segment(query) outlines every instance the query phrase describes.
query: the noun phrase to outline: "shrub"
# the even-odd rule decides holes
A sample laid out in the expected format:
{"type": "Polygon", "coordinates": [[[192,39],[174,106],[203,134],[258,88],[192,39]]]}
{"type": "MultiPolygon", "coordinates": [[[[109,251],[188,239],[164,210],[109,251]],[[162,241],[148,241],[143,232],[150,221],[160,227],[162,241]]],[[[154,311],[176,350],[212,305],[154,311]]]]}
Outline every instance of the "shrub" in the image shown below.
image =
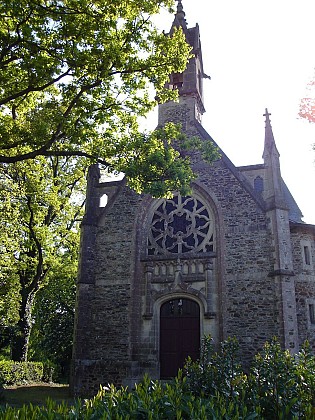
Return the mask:
{"type": "Polygon", "coordinates": [[[26,382],[38,382],[42,381],[43,375],[43,364],[39,362],[17,362],[4,360],[0,360],[0,382],[9,385],[26,382]]]}
{"type": "Polygon", "coordinates": [[[271,342],[267,342],[261,352],[256,355],[252,365],[251,373],[248,378],[247,393],[247,399],[253,406],[255,410],[261,412],[265,418],[271,419],[292,418],[298,418],[315,419],[315,358],[311,351],[307,341],[304,345],[301,351],[296,355],[291,355],[288,350],[282,350],[278,341],[275,337],[271,342]]]}
{"type": "Polygon", "coordinates": [[[186,384],[188,391],[197,395],[208,396],[218,394],[231,399],[235,396],[239,396],[243,389],[246,377],[242,371],[238,356],[238,343],[235,338],[231,338],[221,343],[219,351],[215,351],[211,336],[205,336],[202,341],[200,361],[194,362],[188,357],[184,370],[187,379],[186,384]]]}
{"type": "Polygon", "coordinates": [[[49,360],[44,360],[46,361],[42,362],[43,366],[43,375],[42,380],[45,382],[52,382],[58,378],[59,372],[58,366],[53,362],[49,360]]]}
{"type": "Polygon", "coordinates": [[[225,420],[296,419],[315,420],[315,359],[307,343],[298,355],[294,356],[283,350],[275,339],[268,343],[256,357],[248,376],[243,373],[237,358],[238,346],[236,340],[230,339],[223,343],[218,351],[214,349],[211,337],[205,337],[202,344],[201,359],[197,362],[187,361],[184,374],[180,370],[177,377],[171,382],[164,384],[159,381],[153,381],[147,376],[131,392],[126,388],[117,388],[113,385],[102,387],[94,398],[83,401],[79,400],[72,408],[64,404],[59,405],[50,400],[45,406],[24,406],[20,408],[0,407],[0,418],[72,419],[126,419],[131,420],[152,419],[205,420],[220,419],[225,420]]]}
{"type": "Polygon", "coordinates": [[[4,388],[2,383],[0,380],[0,403],[5,401],[5,399],[4,388]]]}
{"type": "Polygon", "coordinates": [[[280,345],[276,338],[266,343],[262,351],[255,356],[249,376],[243,373],[238,358],[238,342],[234,339],[229,339],[221,344],[220,348],[216,353],[212,340],[209,335],[203,339],[202,343],[200,360],[193,363],[189,358],[185,366],[186,382],[186,390],[197,396],[200,395],[215,402],[216,407],[223,406],[225,400],[225,407],[229,407],[230,415],[235,416],[241,412],[261,418],[272,419],[292,419],[296,418],[315,419],[315,358],[311,351],[307,342],[299,353],[293,356],[286,350],[282,350],[280,345]]]}

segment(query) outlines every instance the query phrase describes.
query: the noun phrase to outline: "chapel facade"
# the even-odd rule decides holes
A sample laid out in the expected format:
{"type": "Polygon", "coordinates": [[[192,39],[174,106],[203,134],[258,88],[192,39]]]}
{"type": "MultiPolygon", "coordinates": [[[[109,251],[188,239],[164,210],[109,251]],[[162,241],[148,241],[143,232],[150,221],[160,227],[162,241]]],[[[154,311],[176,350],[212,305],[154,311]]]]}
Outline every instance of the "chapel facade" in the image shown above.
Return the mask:
{"type": "MultiPolygon", "coordinates": [[[[196,156],[193,160],[193,170],[198,176],[192,185],[192,195],[184,197],[175,192],[172,199],[155,199],[147,195],[138,195],[127,186],[125,180],[103,182],[99,168],[95,165],[91,166],[88,177],[86,212],[82,225],[73,360],[72,391],[77,395],[89,395],[95,393],[101,384],[115,383],[133,386],[147,372],[152,378],[165,379],[175,376],[187,357],[198,358],[201,338],[210,333],[216,344],[230,336],[237,336],[244,364],[248,363],[265,342],[276,335],[282,346],[295,353],[307,338],[315,352],[315,226],[303,222],[301,212],[281,176],[279,155],[273,134],[269,112],[265,111],[265,139],[262,164],[236,167],[220,148],[220,158],[211,165],[196,156]],[[108,201],[105,207],[100,204],[105,195],[108,201]]],[[[179,0],[173,26],[181,26],[194,53],[184,73],[170,75],[169,88],[179,90],[179,102],[170,102],[159,105],[159,127],[170,121],[182,124],[183,131],[190,136],[196,136],[205,141],[214,141],[201,125],[201,117],[204,112],[202,82],[205,77],[202,60],[199,27],[188,28],[181,2],[179,0]]]]}

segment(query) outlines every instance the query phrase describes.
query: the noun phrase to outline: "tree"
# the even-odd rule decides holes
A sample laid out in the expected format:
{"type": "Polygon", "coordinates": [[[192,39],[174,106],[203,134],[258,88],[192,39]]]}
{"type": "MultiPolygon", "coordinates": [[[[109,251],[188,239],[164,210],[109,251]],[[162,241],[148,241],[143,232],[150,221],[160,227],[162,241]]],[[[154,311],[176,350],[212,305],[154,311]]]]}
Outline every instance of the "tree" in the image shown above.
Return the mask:
{"type": "MultiPolygon", "coordinates": [[[[299,117],[305,119],[310,123],[315,123],[315,73],[312,78],[307,85],[307,97],[302,98],[300,102],[299,113],[299,117]]],[[[312,147],[314,151],[315,149],[315,142],[312,147]]]]}
{"type": "Polygon", "coordinates": [[[193,175],[189,159],[189,148],[199,149],[206,160],[212,160],[216,155],[213,144],[186,138],[180,134],[180,127],[171,124],[152,133],[140,133],[137,119],[155,106],[157,102],[176,98],[178,93],[164,88],[170,73],[184,71],[190,55],[190,49],[181,30],[175,30],[171,37],[159,34],[150,17],[162,7],[172,7],[174,0],[96,0],[92,3],[82,0],[4,0],[0,5],[0,153],[1,216],[0,227],[4,235],[0,242],[0,281],[5,293],[0,299],[0,319],[3,326],[16,325],[17,331],[13,345],[13,359],[26,361],[33,322],[33,308],[37,293],[61,267],[65,254],[71,254],[78,245],[77,223],[82,210],[82,200],[78,198],[84,187],[84,175],[90,162],[102,163],[111,172],[125,172],[129,184],[134,190],[158,196],[166,195],[177,189],[186,195],[193,175]],[[156,98],[149,93],[152,85],[156,93],[156,98]]]}
{"type": "Polygon", "coordinates": [[[61,270],[65,262],[68,270],[73,272],[76,268],[77,262],[75,257],[79,246],[78,224],[83,210],[83,196],[79,194],[85,187],[85,170],[72,158],[51,157],[51,158],[38,157],[35,159],[8,165],[3,164],[0,173],[1,192],[0,211],[2,215],[0,222],[0,226],[4,239],[1,245],[2,258],[0,264],[0,271],[2,275],[2,282],[7,291],[7,296],[11,297],[10,303],[12,314],[11,318],[2,319],[2,326],[14,325],[16,329],[13,343],[12,356],[13,360],[27,360],[30,335],[33,323],[32,312],[37,292],[47,284],[52,275],[61,270]]]}
{"type": "Polygon", "coordinates": [[[315,123],[315,75],[314,75],[307,85],[307,97],[302,98],[300,102],[299,116],[307,120],[311,123],[315,123]]]}
{"type": "Polygon", "coordinates": [[[62,266],[54,267],[50,272],[48,285],[40,289],[36,296],[33,314],[34,323],[30,340],[30,349],[29,353],[32,360],[49,361],[60,367],[56,373],[63,378],[69,375],[70,369],[70,363],[72,355],[72,345],[74,318],[75,305],[77,254],[78,249],[74,249],[73,252],[64,254],[62,266]]]}
{"type": "MultiPolygon", "coordinates": [[[[138,176],[136,163],[139,155],[144,159],[150,159],[152,149],[138,141],[139,133],[137,118],[144,115],[156,105],[156,99],[151,96],[149,88],[152,84],[160,101],[176,98],[177,92],[163,88],[170,73],[183,71],[190,54],[190,49],[181,30],[175,31],[171,37],[158,33],[150,18],[163,7],[173,6],[173,0],[99,0],[92,3],[80,0],[45,1],[41,0],[4,0],[0,6],[0,34],[1,40],[0,63],[1,72],[0,107],[0,162],[12,163],[40,156],[82,156],[91,158],[105,164],[111,170],[123,170],[126,174],[131,165],[133,178],[138,176]],[[134,139],[137,145],[137,153],[130,145],[134,139]]],[[[159,148],[172,147],[168,144],[159,143],[159,148]]],[[[168,177],[169,160],[163,176],[168,177]]],[[[180,157],[175,154],[171,163],[180,157]]],[[[180,158],[175,167],[180,166],[180,158]]]]}

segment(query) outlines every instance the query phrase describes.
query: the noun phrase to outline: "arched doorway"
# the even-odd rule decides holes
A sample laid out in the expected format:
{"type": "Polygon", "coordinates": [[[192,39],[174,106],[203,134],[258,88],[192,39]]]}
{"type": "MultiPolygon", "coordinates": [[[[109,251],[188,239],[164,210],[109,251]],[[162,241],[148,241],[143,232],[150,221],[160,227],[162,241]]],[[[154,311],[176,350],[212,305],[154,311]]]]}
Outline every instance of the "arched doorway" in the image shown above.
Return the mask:
{"type": "Polygon", "coordinates": [[[161,306],[160,313],[160,378],[165,379],[177,376],[178,368],[183,368],[186,359],[189,355],[193,360],[199,359],[200,351],[200,309],[198,303],[190,299],[184,298],[176,298],[166,302],[161,306]]]}

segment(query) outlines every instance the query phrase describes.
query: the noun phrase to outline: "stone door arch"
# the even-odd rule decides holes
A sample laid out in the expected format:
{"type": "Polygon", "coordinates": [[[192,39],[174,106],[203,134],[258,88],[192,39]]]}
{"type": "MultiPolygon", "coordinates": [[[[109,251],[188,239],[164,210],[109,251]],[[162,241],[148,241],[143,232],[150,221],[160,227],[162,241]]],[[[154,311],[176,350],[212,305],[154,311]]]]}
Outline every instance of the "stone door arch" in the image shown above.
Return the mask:
{"type": "Polygon", "coordinates": [[[182,298],[175,298],[169,300],[162,305],[160,309],[160,379],[167,379],[176,376],[179,368],[183,368],[186,359],[189,356],[194,360],[198,359],[200,354],[200,308],[198,303],[192,299],[182,298]]]}

